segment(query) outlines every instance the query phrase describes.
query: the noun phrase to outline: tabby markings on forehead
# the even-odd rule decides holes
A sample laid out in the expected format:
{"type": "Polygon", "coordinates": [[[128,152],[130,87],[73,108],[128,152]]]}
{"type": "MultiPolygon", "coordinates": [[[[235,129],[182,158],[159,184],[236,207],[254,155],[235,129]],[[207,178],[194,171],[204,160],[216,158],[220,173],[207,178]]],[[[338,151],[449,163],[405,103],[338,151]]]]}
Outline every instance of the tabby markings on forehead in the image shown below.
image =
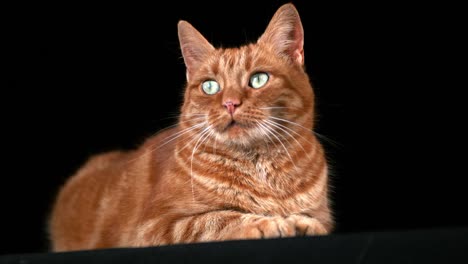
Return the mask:
{"type": "Polygon", "coordinates": [[[236,67],[239,72],[249,71],[252,63],[251,62],[253,58],[251,53],[251,49],[245,46],[237,49],[229,49],[223,50],[219,57],[217,61],[217,70],[222,69],[223,73],[231,74],[232,69],[236,67]]]}

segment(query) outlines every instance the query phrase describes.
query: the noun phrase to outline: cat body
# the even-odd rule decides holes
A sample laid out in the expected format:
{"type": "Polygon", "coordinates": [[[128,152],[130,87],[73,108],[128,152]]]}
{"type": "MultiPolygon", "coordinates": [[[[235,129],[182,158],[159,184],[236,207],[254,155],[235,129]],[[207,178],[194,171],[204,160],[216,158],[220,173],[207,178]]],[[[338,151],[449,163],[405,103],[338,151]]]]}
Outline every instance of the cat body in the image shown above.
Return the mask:
{"type": "Polygon", "coordinates": [[[60,190],[50,220],[50,230],[53,250],[58,251],[114,247],[145,246],[238,239],[248,239],[327,234],[332,230],[333,223],[329,206],[327,165],[323,148],[312,132],[314,120],[314,94],[307,75],[304,70],[303,33],[299,16],[293,5],[287,3],[276,12],[265,32],[256,43],[236,48],[216,49],[187,22],[181,21],[178,26],[181,49],[187,69],[187,84],[178,125],[151,137],[135,151],[106,153],[91,158],[60,190]]]}

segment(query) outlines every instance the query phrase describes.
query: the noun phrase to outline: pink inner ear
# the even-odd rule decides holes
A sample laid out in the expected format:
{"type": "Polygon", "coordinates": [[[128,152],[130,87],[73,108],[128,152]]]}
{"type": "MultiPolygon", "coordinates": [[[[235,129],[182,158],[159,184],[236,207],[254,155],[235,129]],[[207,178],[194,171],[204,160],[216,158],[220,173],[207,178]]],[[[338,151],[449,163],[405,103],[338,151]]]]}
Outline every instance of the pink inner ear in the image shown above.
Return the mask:
{"type": "Polygon", "coordinates": [[[299,17],[296,17],[296,18],[293,23],[293,31],[291,35],[292,39],[292,54],[290,55],[294,60],[300,64],[304,64],[304,51],[303,49],[304,37],[302,25],[299,17]]]}
{"type": "Polygon", "coordinates": [[[194,70],[199,64],[214,48],[194,27],[187,22],[181,20],[178,25],[179,40],[181,49],[185,64],[187,68],[187,80],[191,74],[192,75],[194,70]]]}
{"type": "Polygon", "coordinates": [[[187,45],[187,46],[182,48],[182,51],[187,71],[186,74],[187,80],[189,80],[189,75],[190,77],[193,73],[194,69],[195,69],[202,59],[203,55],[198,53],[200,53],[200,51],[193,47],[187,45]]]}
{"type": "Polygon", "coordinates": [[[187,70],[187,78],[188,80],[189,73],[196,67],[197,61],[198,60],[196,56],[194,51],[190,48],[188,47],[186,47],[182,49],[182,53],[184,54],[184,59],[187,70]]]}
{"type": "Polygon", "coordinates": [[[272,46],[275,51],[278,55],[285,56],[294,61],[302,65],[304,64],[304,54],[303,47],[304,37],[302,25],[298,12],[291,4],[286,4],[277,11],[270,22],[264,34],[260,37],[259,41],[272,46]]]}
{"type": "Polygon", "coordinates": [[[293,57],[296,61],[297,62],[302,65],[303,63],[304,65],[304,52],[302,48],[301,50],[295,49],[293,55],[293,57]]]}

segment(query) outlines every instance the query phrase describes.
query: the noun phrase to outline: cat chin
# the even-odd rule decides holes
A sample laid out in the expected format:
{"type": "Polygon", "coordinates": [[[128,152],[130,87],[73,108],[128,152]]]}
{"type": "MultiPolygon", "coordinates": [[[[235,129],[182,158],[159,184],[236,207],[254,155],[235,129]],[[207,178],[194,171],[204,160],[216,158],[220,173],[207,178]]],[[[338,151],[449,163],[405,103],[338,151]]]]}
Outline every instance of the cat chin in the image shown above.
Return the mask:
{"type": "Polygon", "coordinates": [[[255,134],[255,130],[250,128],[239,125],[231,125],[222,131],[218,132],[217,138],[222,142],[226,143],[229,145],[243,147],[251,147],[259,144],[264,143],[264,139],[259,135],[255,134]]]}
{"type": "Polygon", "coordinates": [[[237,122],[232,121],[225,129],[227,134],[234,137],[239,136],[245,132],[245,130],[244,126],[237,122]]]}

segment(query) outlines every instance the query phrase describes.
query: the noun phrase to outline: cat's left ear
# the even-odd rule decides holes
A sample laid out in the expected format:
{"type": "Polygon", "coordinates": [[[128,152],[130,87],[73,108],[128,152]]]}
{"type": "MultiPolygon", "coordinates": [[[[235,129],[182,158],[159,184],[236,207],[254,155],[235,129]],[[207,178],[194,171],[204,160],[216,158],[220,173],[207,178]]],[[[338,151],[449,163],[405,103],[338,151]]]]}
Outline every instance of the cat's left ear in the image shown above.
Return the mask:
{"type": "Polygon", "coordinates": [[[303,49],[304,39],[303,27],[298,13],[294,5],[289,3],[282,6],[275,13],[263,35],[259,38],[258,43],[263,43],[272,47],[275,52],[280,56],[285,56],[286,58],[302,65],[304,64],[304,53],[303,49]]]}
{"type": "Polygon", "coordinates": [[[194,71],[199,65],[207,56],[210,53],[215,50],[213,46],[202,36],[200,32],[195,29],[191,24],[185,21],[180,21],[178,24],[178,33],[180,45],[182,53],[187,70],[186,74],[187,78],[187,82],[194,71]]]}

